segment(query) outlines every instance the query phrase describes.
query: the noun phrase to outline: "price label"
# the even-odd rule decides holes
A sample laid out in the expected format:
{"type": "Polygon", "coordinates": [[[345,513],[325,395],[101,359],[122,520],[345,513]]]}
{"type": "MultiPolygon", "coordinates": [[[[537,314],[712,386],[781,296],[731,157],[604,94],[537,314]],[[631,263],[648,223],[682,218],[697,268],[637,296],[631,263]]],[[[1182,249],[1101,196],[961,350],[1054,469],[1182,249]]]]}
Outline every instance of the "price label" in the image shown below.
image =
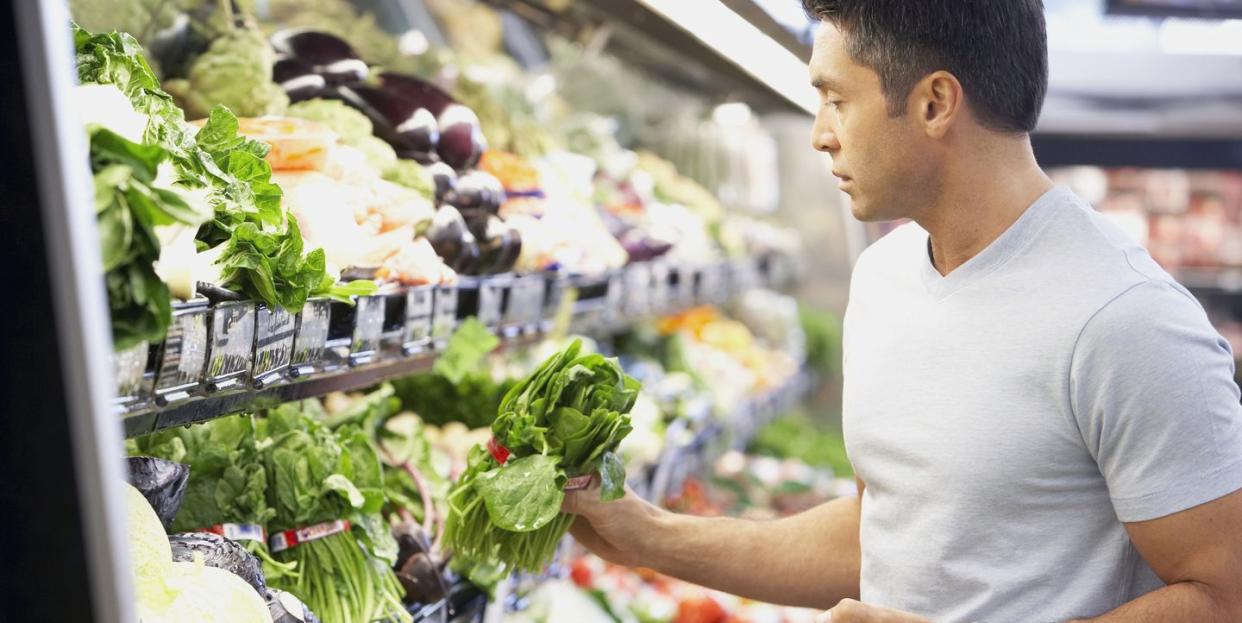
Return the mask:
{"type": "Polygon", "coordinates": [[[608,276],[608,281],[605,308],[605,322],[612,326],[625,323],[625,304],[626,284],[625,274],[621,271],[614,271],[608,276]]]}
{"type": "Polygon", "coordinates": [[[205,369],[208,341],[208,320],[209,310],[204,306],[173,311],[173,319],[160,352],[158,369],[154,386],[157,393],[157,401],[168,402],[188,396],[188,392],[202,381],[205,369]]]}
{"type": "Polygon", "coordinates": [[[732,294],[739,294],[759,287],[761,283],[759,269],[757,264],[754,259],[748,258],[744,258],[735,261],[732,266],[732,294]]]}
{"type": "Polygon", "coordinates": [[[515,333],[536,330],[542,318],[544,306],[544,297],[545,283],[543,279],[537,276],[527,276],[516,279],[510,287],[508,300],[505,311],[505,327],[515,333]]]}
{"type": "Polygon", "coordinates": [[[504,277],[494,277],[481,280],[479,284],[477,318],[487,327],[494,330],[500,326],[503,318],[502,314],[505,293],[510,287],[511,279],[504,277]]]}
{"type": "Polygon", "coordinates": [[[260,305],[256,312],[255,347],[253,379],[256,386],[271,385],[292,362],[296,324],[296,317],[288,311],[270,308],[265,305],[260,305]]]}
{"type": "Polygon", "coordinates": [[[244,377],[251,369],[255,331],[255,306],[251,303],[223,303],[213,308],[211,316],[210,347],[208,361],[208,391],[218,391],[241,383],[240,377],[244,377]]]}
{"type": "Polygon", "coordinates": [[[456,286],[438,286],[435,291],[432,327],[432,338],[437,347],[441,347],[445,344],[456,328],[457,317],[458,292],[456,286]]]}
{"type": "Polygon", "coordinates": [[[303,374],[310,371],[324,359],[330,324],[330,301],[326,299],[315,299],[307,302],[297,319],[292,362],[295,374],[303,374]]]}
{"type": "Polygon", "coordinates": [[[651,277],[649,287],[649,311],[658,314],[670,311],[673,306],[670,288],[670,272],[667,265],[660,263],[650,264],[651,277]]]}
{"type": "Polygon", "coordinates": [[[426,348],[431,340],[434,309],[434,286],[421,286],[409,288],[406,294],[406,318],[403,339],[403,347],[408,354],[420,351],[426,348]]]}
{"type": "Polygon", "coordinates": [[[379,349],[383,329],[385,306],[385,297],[381,296],[358,297],[355,306],[355,321],[350,350],[350,359],[352,364],[359,365],[372,361],[379,349]]]}
{"type": "Polygon", "coordinates": [[[113,353],[112,360],[117,386],[117,403],[128,404],[140,401],[146,398],[151,390],[153,379],[146,375],[147,366],[151,349],[148,343],[143,341],[126,350],[113,353]]]}
{"type": "Polygon", "coordinates": [[[647,314],[651,308],[651,281],[652,277],[649,264],[645,263],[635,263],[628,265],[624,271],[625,310],[628,315],[639,316],[647,314]]]}

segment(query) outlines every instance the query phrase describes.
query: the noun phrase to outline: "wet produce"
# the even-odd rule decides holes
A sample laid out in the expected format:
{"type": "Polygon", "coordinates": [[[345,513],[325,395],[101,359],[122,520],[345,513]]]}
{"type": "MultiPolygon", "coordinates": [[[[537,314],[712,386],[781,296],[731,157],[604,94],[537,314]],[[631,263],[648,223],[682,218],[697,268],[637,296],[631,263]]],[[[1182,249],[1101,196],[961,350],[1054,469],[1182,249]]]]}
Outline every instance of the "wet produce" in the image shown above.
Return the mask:
{"type": "Polygon", "coordinates": [[[547,359],[535,372],[507,392],[492,427],[493,437],[486,447],[477,446],[470,452],[467,469],[450,494],[445,539],[453,551],[472,560],[496,562],[533,572],[545,567],[574,517],[559,512],[568,479],[599,473],[603,500],[615,500],[624,495],[625,469],[615,452],[622,439],[632,430],[628,414],[636,400],[641,384],[624,374],[616,361],[597,354],[581,354],[582,343],[576,339],[569,347],[547,359]]]}

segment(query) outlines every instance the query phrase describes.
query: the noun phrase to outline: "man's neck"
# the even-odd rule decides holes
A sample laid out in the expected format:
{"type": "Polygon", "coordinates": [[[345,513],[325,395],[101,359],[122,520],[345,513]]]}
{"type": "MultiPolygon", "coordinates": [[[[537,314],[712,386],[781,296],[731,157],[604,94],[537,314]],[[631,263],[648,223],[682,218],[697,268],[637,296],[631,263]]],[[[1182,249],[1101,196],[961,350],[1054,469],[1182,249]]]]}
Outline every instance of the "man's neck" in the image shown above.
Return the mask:
{"type": "Polygon", "coordinates": [[[1000,236],[1040,197],[1054,186],[1038,165],[1027,140],[1008,139],[986,147],[962,160],[962,164],[946,166],[936,202],[914,220],[930,234],[932,262],[941,275],[947,275],[981,252],[1000,236]]]}

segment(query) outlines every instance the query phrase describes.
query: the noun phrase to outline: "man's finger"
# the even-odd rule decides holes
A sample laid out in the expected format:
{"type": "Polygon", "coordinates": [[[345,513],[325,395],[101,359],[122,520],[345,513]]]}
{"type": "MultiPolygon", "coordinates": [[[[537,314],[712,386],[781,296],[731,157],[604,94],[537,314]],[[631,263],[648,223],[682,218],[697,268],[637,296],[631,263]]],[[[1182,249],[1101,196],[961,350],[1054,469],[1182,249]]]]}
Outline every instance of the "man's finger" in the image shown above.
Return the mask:
{"type": "Polygon", "coordinates": [[[564,495],[561,508],[561,512],[571,514],[578,514],[579,502],[579,496],[583,493],[579,491],[567,491],[564,495]]]}
{"type": "Polygon", "coordinates": [[[818,615],[814,623],[832,623],[833,615],[831,611],[826,611],[818,615]]]}

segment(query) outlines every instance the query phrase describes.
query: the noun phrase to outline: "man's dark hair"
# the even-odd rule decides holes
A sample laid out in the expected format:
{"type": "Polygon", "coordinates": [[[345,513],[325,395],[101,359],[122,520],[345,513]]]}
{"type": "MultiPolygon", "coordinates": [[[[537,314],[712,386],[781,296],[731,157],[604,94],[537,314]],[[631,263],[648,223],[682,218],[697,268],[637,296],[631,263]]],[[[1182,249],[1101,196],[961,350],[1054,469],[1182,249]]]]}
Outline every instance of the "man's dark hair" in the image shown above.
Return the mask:
{"type": "Polygon", "coordinates": [[[986,126],[999,131],[1022,133],[1034,130],[1047,91],[1048,75],[1047,39],[1042,0],[802,0],[805,9],[811,18],[831,22],[844,33],[852,60],[878,72],[892,116],[902,115],[909,93],[917,82],[934,71],[946,70],[958,78],[975,113],[986,126]]]}

